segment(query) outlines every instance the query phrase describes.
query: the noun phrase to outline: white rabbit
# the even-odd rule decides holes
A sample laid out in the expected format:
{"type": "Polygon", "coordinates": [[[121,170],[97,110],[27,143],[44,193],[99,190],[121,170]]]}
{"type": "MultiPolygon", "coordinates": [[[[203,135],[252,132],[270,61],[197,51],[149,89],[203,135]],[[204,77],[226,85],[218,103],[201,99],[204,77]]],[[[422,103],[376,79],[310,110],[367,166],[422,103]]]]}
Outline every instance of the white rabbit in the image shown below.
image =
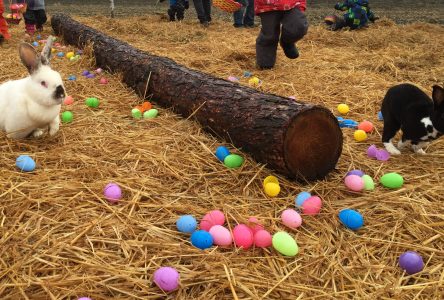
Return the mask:
{"type": "Polygon", "coordinates": [[[0,85],[0,130],[5,131],[8,137],[19,139],[30,136],[39,137],[45,132],[42,130],[49,126],[49,135],[55,135],[59,129],[60,121],[59,112],[60,114],[61,104],[65,97],[65,89],[60,74],[52,69],[49,64],[53,39],[50,35],[40,56],[32,46],[26,43],[22,43],[19,48],[19,52],[22,63],[26,66],[31,76],[19,80],[9,81],[0,85]]]}

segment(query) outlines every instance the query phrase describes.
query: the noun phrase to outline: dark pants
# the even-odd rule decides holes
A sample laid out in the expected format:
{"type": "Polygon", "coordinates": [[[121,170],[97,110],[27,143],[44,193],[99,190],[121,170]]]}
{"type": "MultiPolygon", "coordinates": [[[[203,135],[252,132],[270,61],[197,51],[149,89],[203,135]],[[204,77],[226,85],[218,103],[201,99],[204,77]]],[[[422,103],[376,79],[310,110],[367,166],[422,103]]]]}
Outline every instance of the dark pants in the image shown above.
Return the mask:
{"type": "Polygon", "coordinates": [[[259,68],[271,68],[274,66],[276,59],[276,54],[278,42],[284,47],[287,45],[292,45],[304,37],[308,29],[308,22],[305,14],[296,8],[286,11],[272,11],[259,14],[261,21],[262,27],[258,37],[256,40],[256,61],[259,68]]]}
{"type": "Polygon", "coordinates": [[[183,0],[178,0],[173,2],[175,3],[173,4],[171,4],[169,10],[168,8],[168,13],[170,20],[171,21],[175,21],[177,16],[177,20],[183,20],[184,18],[185,5],[185,1],[183,0]]]}
{"type": "Polygon", "coordinates": [[[237,11],[233,13],[234,22],[234,26],[236,27],[240,27],[244,26],[251,27],[254,25],[254,0],[235,0],[238,2],[243,6],[237,11]]]}
{"type": "Polygon", "coordinates": [[[211,20],[211,0],[193,0],[195,9],[200,23],[210,22],[211,20]]]}
{"type": "Polygon", "coordinates": [[[42,28],[43,24],[45,24],[47,20],[47,18],[45,10],[33,10],[27,9],[24,15],[25,23],[25,24],[32,25],[36,25],[37,29],[38,29],[42,28]]]}

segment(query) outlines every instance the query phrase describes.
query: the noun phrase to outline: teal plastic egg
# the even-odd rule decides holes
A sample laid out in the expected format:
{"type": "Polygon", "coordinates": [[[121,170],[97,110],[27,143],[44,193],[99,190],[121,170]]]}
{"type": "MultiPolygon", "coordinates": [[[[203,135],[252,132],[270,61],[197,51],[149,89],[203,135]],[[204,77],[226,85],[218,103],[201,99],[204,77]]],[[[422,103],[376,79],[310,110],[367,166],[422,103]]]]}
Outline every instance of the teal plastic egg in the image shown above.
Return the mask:
{"type": "Polygon", "coordinates": [[[388,173],[384,175],[380,178],[380,181],[383,186],[387,188],[396,189],[402,187],[403,183],[404,185],[404,180],[402,176],[397,173],[393,172],[392,173],[388,173]]]}
{"type": "Polygon", "coordinates": [[[229,168],[237,168],[241,167],[244,161],[244,160],[241,156],[234,154],[230,154],[225,157],[224,162],[225,166],[226,166],[229,168]]]}

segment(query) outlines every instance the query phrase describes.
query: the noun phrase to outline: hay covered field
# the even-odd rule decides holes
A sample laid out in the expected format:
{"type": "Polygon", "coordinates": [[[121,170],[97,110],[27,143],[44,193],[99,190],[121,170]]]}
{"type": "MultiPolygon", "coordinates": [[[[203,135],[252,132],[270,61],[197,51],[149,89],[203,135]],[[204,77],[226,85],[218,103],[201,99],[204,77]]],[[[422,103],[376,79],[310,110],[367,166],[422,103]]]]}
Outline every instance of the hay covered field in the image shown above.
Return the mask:
{"type": "MultiPolygon", "coordinates": [[[[183,24],[167,22],[158,14],[110,20],[104,16],[75,18],[150,53],[171,58],[181,64],[223,78],[231,75],[241,77],[245,70],[254,72],[263,82],[259,90],[327,106],[337,115],[336,105],[346,102],[352,109],[347,118],[372,121],[377,127],[366,142],[355,142],[352,129],[344,129],[344,147],[337,169],[324,180],[310,183],[291,182],[279,176],[282,191],[277,198],[268,198],[262,190],[262,180],[270,174],[280,176],[239,151],[247,160],[240,170],[229,170],[216,160],[212,154],[216,147],[226,143],[204,133],[197,123],[182,119],[167,109],[159,108],[159,117],[153,120],[133,120],[130,110],[142,100],[120,82],[120,74],[105,74],[110,81],[109,85],[98,85],[98,79],[87,79],[80,75],[84,69],[94,70],[94,59],[87,51],[77,63],[54,57],[52,65],[65,79],[73,73],[78,81],[65,81],[67,91],[77,101],[69,108],[74,114],[74,123],[63,124],[57,136],[34,140],[13,141],[0,134],[0,299],[75,299],[84,295],[95,299],[442,299],[444,295],[444,186],[444,138],[430,144],[424,157],[409,151],[384,163],[366,157],[366,148],[373,143],[382,148],[380,141],[382,123],[376,119],[381,100],[389,86],[403,82],[415,83],[430,95],[432,84],[444,84],[444,54],[442,50],[444,26],[423,23],[397,25],[387,18],[363,31],[329,32],[319,25],[312,25],[308,35],[298,45],[302,56],[296,60],[287,60],[280,49],[275,70],[256,71],[254,44],[259,28],[235,30],[229,22],[218,19],[207,29],[201,28],[194,19],[188,18],[183,24]],[[214,247],[204,252],[190,245],[189,236],[177,232],[175,222],[180,215],[192,214],[199,219],[212,208],[224,210],[229,229],[255,215],[271,233],[284,230],[296,238],[300,251],[296,257],[286,258],[272,249],[223,249],[214,247]],[[303,226],[296,230],[287,229],[280,220],[281,211],[294,206],[294,197],[304,189],[321,196],[324,204],[320,216],[303,216],[303,226]],[[374,192],[350,193],[343,184],[343,177],[350,169],[361,169],[377,182],[384,173],[397,172],[404,177],[405,185],[399,190],[387,190],[378,183],[374,192]],[[166,295],[152,283],[153,273],[159,266],[174,266],[181,274],[181,289],[166,295]],[[426,265],[422,272],[411,276],[404,274],[397,262],[399,255],[408,249],[421,253],[426,265]],[[342,208],[354,208],[364,215],[365,226],[355,233],[340,225],[337,215],[342,208]],[[101,192],[108,182],[120,183],[125,197],[116,205],[109,205],[101,192]],[[19,173],[14,166],[16,156],[27,153],[37,161],[37,169],[31,173],[19,173]],[[84,105],[84,98],[95,96],[101,100],[100,108],[90,109],[84,105]]],[[[0,82],[26,76],[16,50],[24,29],[20,26],[12,29],[14,40],[0,48],[0,82]]],[[[44,37],[52,32],[47,26],[44,37]]],[[[69,46],[62,51],[76,50],[69,46]]]]}

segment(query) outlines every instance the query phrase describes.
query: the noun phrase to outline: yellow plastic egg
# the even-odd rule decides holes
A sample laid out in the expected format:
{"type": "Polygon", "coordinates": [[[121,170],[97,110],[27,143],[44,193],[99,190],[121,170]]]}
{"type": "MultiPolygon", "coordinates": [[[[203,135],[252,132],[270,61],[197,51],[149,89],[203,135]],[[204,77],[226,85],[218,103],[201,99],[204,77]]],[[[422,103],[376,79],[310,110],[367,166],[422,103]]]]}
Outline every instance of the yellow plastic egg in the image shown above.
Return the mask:
{"type": "Polygon", "coordinates": [[[363,130],[357,130],[354,132],[354,136],[355,140],[359,142],[364,141],[367,139],[367,135],[365,131],[363,130]]]}
{"type": "Polygon", "coordinates": [[[270,197],[275,197],[279,194],[280,190],[280,188],[279,184],[272,182],[268,182],[264,187],[265,193],[270,197]]]}
{"type": "Polygon", "coordinates": [[[349,111],[350,110],[348,105],[346,104],[339,104],[337,108],[337,109],[339,112],[339,113],[343,114],[347,114],[349,111]]]}
{"type": "Polygon", "coordinates": [[[75,56],[75,53],[73,52],[68,52],[66,55],[67,58],[69,59],[75,56]]]}
{"type": "Polygon", "coordinates": [[[258,85],[260,82],[259,78],[255,76],[251,77],[249,80],[249,84],[252,85],[258,85]]]}
{"type": "Polygon", "coordinates": [[[55,48],[51,48],[51,52],[53,53],[57,51],[56,50],[55,48]]]}

